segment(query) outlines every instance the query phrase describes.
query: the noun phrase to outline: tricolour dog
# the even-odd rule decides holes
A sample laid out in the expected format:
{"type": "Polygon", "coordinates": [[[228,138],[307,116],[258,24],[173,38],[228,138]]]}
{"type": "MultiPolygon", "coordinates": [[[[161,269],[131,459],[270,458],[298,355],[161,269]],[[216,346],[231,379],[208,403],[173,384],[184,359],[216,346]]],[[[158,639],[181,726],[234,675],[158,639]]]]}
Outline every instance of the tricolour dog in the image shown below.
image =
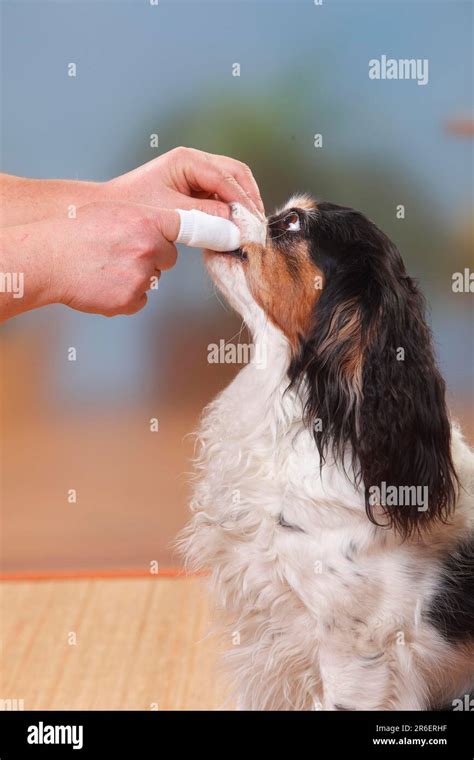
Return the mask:
{"type": "Polygon", "coordinates": [[[436,367],[422,296],[414,281],[407,275],[400,253],[384,233],[358,211],[297,196],[267,221],[265,244],[248,244],[227,254],[205,253],[210,275],[250,329],[258,355],[206,409],[198,436],[197,479],[192,505],[193,517],[182,541],[191,567],[208,568],[228,650],[227,656],[240,709],[271,710],[409,710],[441,707],[469,693],[474,681],[474,589],[473,584],[474,528],[474,457],[447,415],[444,383],[436,367]]]}

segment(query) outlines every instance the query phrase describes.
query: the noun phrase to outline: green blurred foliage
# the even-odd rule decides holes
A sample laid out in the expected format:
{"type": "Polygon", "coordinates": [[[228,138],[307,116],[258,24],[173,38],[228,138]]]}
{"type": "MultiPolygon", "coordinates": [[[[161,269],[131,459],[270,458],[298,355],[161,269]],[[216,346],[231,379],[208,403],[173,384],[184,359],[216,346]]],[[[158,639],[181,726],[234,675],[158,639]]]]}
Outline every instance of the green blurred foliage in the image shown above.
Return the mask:
{"type": "MultiPolygon", "coordinates": [[[[376,152],[362,153],[347,147],[347,135],[350,112],[342,103],[337,104],[321,80],[316,86],[302,73],[293,70],[284,81],[274,82],[272,88],[255,89],[251,96],[229,95],[229,91],[205,93],[167,118],[155,111],[145,121],[145,128],[151,135],[160,123],[160,154],[180,144],[234,157],[247,162],[257,179],[268,214],[294,193],[300,191],[309,192],[318,198],[359,209],[376,222],[398,245],[409,270],[436,288],[437,279],[452,271],[452,265],[447,256],[449,245],[448,231],[435,211],[428,188],[417,177],[415,167],[403,165],[403,156],[385,157],[376,152]],[[315,122],[323,136],[323,148],[315,148],[313,144],[315,122]],[[396,207],[399,203],[405,206],[405,220],[396,219],[396,207]],[[346,148],[338,153],[335,148],[343,132],[346,148]]],[[[138,151],[134,157],[136,165],[156,157],[156,150],[151,149],[138,151]]],[[[377,120],[375,128],[385,129],[383,114],[368,114],[368,121],[377,120]]]]}

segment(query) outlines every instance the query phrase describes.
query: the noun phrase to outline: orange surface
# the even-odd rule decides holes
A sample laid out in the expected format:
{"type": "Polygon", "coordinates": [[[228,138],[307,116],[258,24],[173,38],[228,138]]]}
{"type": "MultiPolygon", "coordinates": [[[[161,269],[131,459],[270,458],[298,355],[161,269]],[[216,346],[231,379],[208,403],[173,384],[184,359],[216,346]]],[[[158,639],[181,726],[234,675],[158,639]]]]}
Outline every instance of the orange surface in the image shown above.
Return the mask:
{"type": "MultiPolygon", "coordinates": [[[[139,568],[94,569],[62,570],[55,569],[43,571],[16,571],[0,573],[0,581],[6,581],[25,580],[29,581],[42,580],[68,580],[86,578],[147,578],[151,577],[170,578],[182,578],[189,577],[189,574],[181,567],[162,568],[158,573],[154,574],[150,573],[150,571],[139,568]]],[[[193,573],[192,576],[199,575],[205,575],[205,573],[193,573]]]]}
{"type": "Polygon", "coordinates": [[[216,640],[208,635],[210,625],[205,584],[201,578],[158,578],[83,578],[72,580],[3,581],[0,585],[1,617],[1,646],[0,695],[2,699],[23,700],[24,709],[39,710],[150,710],[191,710],[232,708],[217,669],[218,651],[216,640]]]}

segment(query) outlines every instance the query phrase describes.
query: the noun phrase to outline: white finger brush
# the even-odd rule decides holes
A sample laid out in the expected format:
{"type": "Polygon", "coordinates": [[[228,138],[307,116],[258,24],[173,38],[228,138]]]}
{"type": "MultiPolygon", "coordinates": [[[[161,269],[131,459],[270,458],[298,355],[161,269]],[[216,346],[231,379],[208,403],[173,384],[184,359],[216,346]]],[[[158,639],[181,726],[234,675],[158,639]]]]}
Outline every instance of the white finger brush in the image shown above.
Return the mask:
{"type": "Polygon", "coordinates": [[[197,210],[177,210],[180,217],[180,228],[176,242],[192,247],[208,249],[221,252],[234,250],[240,248],[241,236],[239,228],[232,222],[224,218],[207,214],[197,210]]]}
{"type": "Polygon", "coordinates": [[[208,249],[220,252],[236,250],[245,243],[257,243],[264,244],[266,232],[265,222],[259,219],[238,203],[231,203],[231,212],[233,221],[220,217],[207,214],[197,210],[177,210],[180,218],[180,228],[176,242],[191,247],[208,249]]]}

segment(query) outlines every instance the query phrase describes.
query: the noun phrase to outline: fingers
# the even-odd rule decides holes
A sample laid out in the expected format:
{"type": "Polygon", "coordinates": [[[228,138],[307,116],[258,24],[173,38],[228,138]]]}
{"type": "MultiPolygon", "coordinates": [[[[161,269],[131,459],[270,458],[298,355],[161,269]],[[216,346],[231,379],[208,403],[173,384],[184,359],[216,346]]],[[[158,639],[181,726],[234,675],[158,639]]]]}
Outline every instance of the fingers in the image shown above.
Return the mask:
{"type": "MultiPolygon", "coordinates": [[[[147,292],[141,292],[134,301],[129,304],[126,308],[118,310],[114,315],[123,315],[130,316],[135,314],[142,310],[146,306],[148,299],[147,292]]],[[[152,277],[159,280],[161,276],[161,270],[156,268],[153,273],[152,277]]],[[[148,290],[152,287],[151,276],[148,281],[143,287],[147,287],[148,290]]]]}
{"type": "Polygon", "coordinates": [[[147,302],[148,298],[146,293],[143,293],[138,299],[135,303],[131,304],[127,309],[118,313],[126,316],[130,316],[135,314],[142,310],[145,306],[147,302]]]}
{"type": "Polygon", "coordinates": [[[177,256],[177,250],[174,244],[171,243],[162,236],[161,241],[157,241],[156,249],[155,268],[159,270],[167,270],[172,268],[176,264],[177,256]]]}
{"type": "Polygon", "coordinates": [[[235,201],[239,202],[254,213],[259,215],[263,213],[263,206],[257,186],[249,169],[236,160],[204,153],[204,152],[185,149],[179,156],[180,167],[188,187],[193,192],[205,192],[218,195],[221,200],[227,203],[235,201]]]}
{"type": "Polygon", "coordinates": [[[166,270],[171,268],[175,265],[177,258],[177,249],[173,243],[178,236],[180,227],[180,218],[177,211],[168,209],[157,209],[153,207],[148,207],[142,206],[143,211],[153,224],[155,232],[153,243],[153,247],[156,253],[155,262],[155,268],[158,270],[166,270]]]}
{"type": "Polygon", "coordinates": [[[242,162],[225,156],[215,156],[214,158],[218,161],[219,165],[228,170],[232,174],[251,200],[260,214],[265,216],[265,211],[263,203],[257,183],[249,167],[242,162]]]}
{"type": "Polygon", "coordinates": [[[180,227],[180,217],[176,210],[160,208],[156,209],[150,207],[149,213],[155,222],[158,233],[168,242],[173,243],[178,236],[180,227]]]}
{"type": "Polygon", "coordinates": [[[230,219],[231,217],[231,210],[229,205],[218,200],[208,198],[204,199],[199,199],[179,194],[179,197],[176,203],[177,207],[187,210],[195,209],[203,212],[209,214],[223,218],[230,219]]]}

